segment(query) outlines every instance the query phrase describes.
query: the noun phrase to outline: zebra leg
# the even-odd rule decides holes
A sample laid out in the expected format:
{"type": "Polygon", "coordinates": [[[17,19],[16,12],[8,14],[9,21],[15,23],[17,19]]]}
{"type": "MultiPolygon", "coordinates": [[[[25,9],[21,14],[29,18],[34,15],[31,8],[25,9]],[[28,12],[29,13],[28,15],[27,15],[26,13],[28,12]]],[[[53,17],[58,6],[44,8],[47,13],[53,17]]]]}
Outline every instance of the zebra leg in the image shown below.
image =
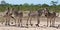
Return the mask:
{"type": "Polygon", "coordinates": [[[40,21],[38,16],[37,21],[36,27],[37,25],[39,28],[40,21]]]}
{"type": "Polygon", "coordinates": [[[52,19],[50,19],[50,28],[52,25],[51,22],[52,24],[52,19]]]}
{"type": "Polygon", "coordinates": [[[55,18],[53,18],[52,24],[53,28],[55,24],[55,18]]]}
{"type": "Polygon", "coordinates": [[[21,17],[20,22],[21,28],[22,26],[22,19],[21,17]]]}
{"type": "Polygon", "coordinates": [[[32,19],[32,17],[30,17],[30,24],[32,26],[34,25],[31,23],[32,19]]]}
{"type": "Polygon", "coordinates": [[[7,20],[5,24],[7,27],[7,20]]]}
{"type": "Polygon", "coordinates": [[[29,18],[28,16],[27,23],[26,25],[28,26],[28,22],[29,18]]]}
{"type": "Polygon", "coordinates": [[[18,27],[20,27],[20,20],[18,18],[18,27]]]}
{"type": "Polygon", "coordinates": [[[10,20],[8,20],[8,26],[10,26],[10,20]]]}
{"type": "Polygon", "coordinates": [[[48,23],[48,17],[47,20],[47,28],[49,24],[48,23]]]}
{"type": "Polygon", "coordinates": [[[7,20],[6,18],[5,24],[7,27],[7,20]]]}
{"type": "Polygon", "coordinates": [[[8,26],[10,26],[10,17],[8,20],[8,26]]]}
{"type": "Polygon", "coordinates": [[[55,25],[55,17],[54,20],[54,24],[52,25],[55,25]]]}

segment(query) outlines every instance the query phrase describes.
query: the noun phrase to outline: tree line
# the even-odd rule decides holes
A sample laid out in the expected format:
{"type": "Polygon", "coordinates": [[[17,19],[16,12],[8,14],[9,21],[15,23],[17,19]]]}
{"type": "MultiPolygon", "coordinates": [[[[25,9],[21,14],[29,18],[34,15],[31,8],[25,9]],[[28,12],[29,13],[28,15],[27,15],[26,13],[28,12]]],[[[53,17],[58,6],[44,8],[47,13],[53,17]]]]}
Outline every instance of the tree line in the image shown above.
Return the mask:
{"type": "Polygon", "coordinates": [[[34,5],[34,4],[28,4],[28,3],[20,4],[20,5],[12,5],[12,4],[8,4],[8,3],[6,3],[4,1],[2,1],[2,4],[0,4],[0,12],[2,12],[6,10],[7,7],[9,7],[9,8],[15,8],[16,10],[22,10],[22,11],[36,11],[36,10],[42,10],[43,8],[48,8],[49,9],[49,11],[56,11],[56,12],[60,12],[60,5],[57,5],[58,2],[56,1],[55,3],[54,1],[51,1],[51,3],[52,5],[45,4],[45,3],[41,5],[41,4],[34,5]],[[4,2],[4,3],[3,3],[4,2]],[[5,3],[5,4],[4,4],[5,3]]]}

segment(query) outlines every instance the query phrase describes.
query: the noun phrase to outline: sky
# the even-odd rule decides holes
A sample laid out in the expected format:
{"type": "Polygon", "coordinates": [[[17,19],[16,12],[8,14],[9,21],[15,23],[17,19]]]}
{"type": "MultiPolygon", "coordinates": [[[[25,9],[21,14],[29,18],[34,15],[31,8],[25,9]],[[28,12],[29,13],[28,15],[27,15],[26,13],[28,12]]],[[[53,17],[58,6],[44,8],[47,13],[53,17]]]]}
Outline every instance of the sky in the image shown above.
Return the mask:
{"type": "MultiPolygon", "coordinates": [[[[60,4],[60,0],[4,0],[6,3],[13,4],[19,4],[17,5],[26,3],[31,4],[44,4],[45,3],[49,5],[51,4],[51,1],[58,1],[58,4],[60,4]]],[[[1,2],[2,0],[0,0],[0,4],[1,2]]]]}

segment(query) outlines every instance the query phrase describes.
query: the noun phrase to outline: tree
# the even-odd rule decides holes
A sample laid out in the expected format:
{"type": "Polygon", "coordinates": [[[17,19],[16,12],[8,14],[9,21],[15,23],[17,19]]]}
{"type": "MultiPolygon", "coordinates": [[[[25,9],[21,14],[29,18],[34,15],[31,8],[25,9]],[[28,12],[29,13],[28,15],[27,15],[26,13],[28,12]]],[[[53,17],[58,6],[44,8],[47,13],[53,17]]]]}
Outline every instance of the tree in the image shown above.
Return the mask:
{"type": "Polygon", "coordinates": [[[57,12],[56,11],[57,7],[56,8],[58,1],[51,1],[53,11],[57,12]]]}
{"type": "Polygon", "coordinates": [[[28,3],[24,3],[23,6],[29,6],[29,4],[28,3]]]}
{"type": "Polygon", "coordinates": [[[57,6],[55,5],[59,2],[55,1],[51,1],[51,3],[53,6],[57,6]]]}
{"type": "Polygon", "coordinates": [[[42,3],[42,7],[48,7],[50,5],[48,5],[44,3],[43,5],[42,3]]]}
{"type": "Polygon", "coordinates": [[[7,3],[3,0],[1,2],[2,5],[9,4],[7,3]]]}

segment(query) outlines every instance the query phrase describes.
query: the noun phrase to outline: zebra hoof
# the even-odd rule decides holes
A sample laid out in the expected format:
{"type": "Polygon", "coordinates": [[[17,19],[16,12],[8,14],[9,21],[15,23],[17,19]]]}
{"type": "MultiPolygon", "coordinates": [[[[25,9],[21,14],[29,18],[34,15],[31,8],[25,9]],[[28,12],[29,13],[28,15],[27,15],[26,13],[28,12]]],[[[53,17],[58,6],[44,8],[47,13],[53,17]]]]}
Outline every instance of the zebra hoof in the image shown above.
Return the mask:
{"type": "Polygon", "coordinates": [[[51,27],[56,27],[54,26],[50,25],[52,26],[48,26],[51,27]]]}
{"type": "Polygon", "coordinates": [[[50,27],[48,25],[45,27],[50,27]]]}
{"type": "Polygon", "coordinates": [[[37,27],[39,27],[39,24],[36,24],[37,27]]]}
{"type": "Polygon", "coordinates": [[[33,24],[31,24],[29,25],[33,26],[33,24]]]}
{"type": "Polygon", "coordinates": [[[20,27],[20,25],[17,26],[20,27]]]}
{"type": "Polygon", "coordinates": [[[27,26],[29,25],[27,24],[26,24],[27,26]]]}
{"type": "Polygon", "coordinates": [[[48,26],[51,27],[53,26],[48,26]]]}
{"type": "Polygon", "coordinates": [[[7,25],[6,23],[5,25],[7,25]]]}
{"type": "Polygon", "coordinates": [[[10,24],[7,25],[10,26],[10,24]]]}

